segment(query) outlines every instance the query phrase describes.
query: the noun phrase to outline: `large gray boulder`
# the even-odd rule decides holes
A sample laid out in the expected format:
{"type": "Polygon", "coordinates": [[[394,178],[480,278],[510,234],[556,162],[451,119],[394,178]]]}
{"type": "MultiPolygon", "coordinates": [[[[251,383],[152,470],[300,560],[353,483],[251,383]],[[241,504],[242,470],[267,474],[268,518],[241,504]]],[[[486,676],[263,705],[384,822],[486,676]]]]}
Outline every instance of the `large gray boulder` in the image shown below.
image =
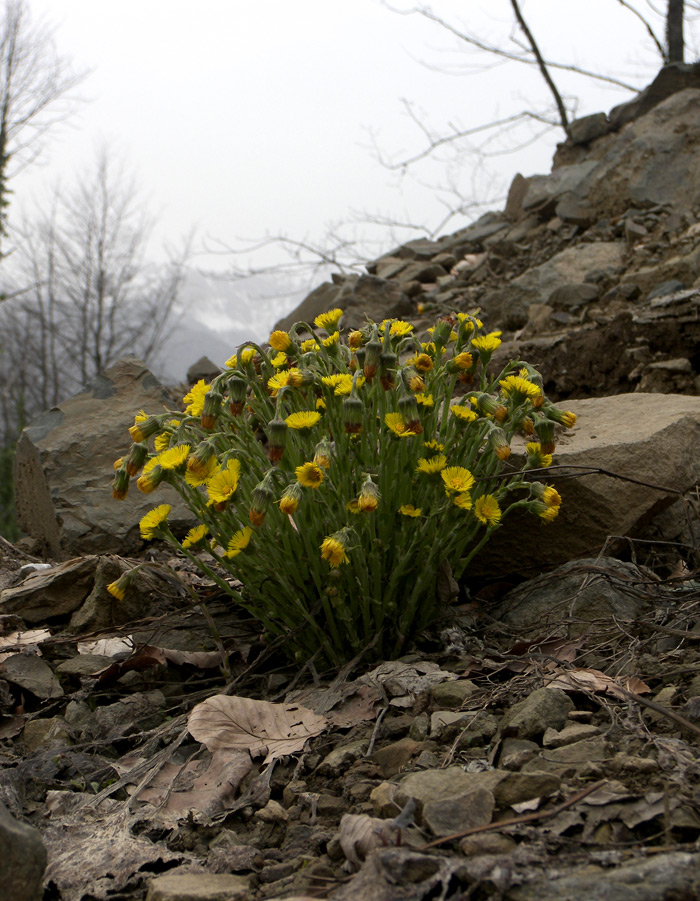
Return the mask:
{"type": "Polygon", "coordinates": [[[466,574],[487,578],[507,574],[534,575],[575,559],[593,557],[602,550],[611,536],[640,537],[652,519],[700,482],[700,397],[680,395],[636,393],[566,402],[566,407],[578,415],[576,427],[562,435],[551,467],[537,477],[556,487],[563,499],[560,515],[548,525],[529,515],[507,517],[466,574]]]}
{"type": "Polygon", "coordinates": [[[41,885],[44,871],[46,866],[47,854],[39,832],[30,826],[14,819],[6,808],[0,802],[0,897],[12,901],[38,901],[43,896],[41,885]]]}
{"type": "MultiPolygon", "coordinates": [[[[34,419],[22,432],[15,455],[15,500],[20,528],[43,544],[47,552],[58,560],[86,554],[117,553],[128,554],[142,546],[138,524],[141,517],[154,506],[154,499],[139,492],[133,484],[126,500],[116,501],[110,496],[114,461],[128,451],[131,441],[128,431],[137,412],[158,413],[173,407],[173,401],[156,378],[140,360],[129,358],[119,361],[85,387],[83,391],[34,419]]],[[[183,526],[192,518],[173,489],[163,486],[159,491],[156,503],[171,503],[173,510],[169,520],[174,527],[183,526]]]]}

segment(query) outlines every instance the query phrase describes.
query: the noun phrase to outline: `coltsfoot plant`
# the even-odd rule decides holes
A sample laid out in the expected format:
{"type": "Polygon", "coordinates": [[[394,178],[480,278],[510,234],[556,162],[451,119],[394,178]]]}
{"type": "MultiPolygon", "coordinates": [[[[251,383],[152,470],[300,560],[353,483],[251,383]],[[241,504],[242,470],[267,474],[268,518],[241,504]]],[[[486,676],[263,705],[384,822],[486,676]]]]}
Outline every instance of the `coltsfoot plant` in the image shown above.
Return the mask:
{"type": "MultiPolygon", "coordinates": [[[[126,456],[115,463],[114,498],[125,498],[132,477],[141,492],[152,493],[163,483],[172,484],[199,522],[180,540],[168,526],[169,505],[158,505],[140,520],[143,539],[162,539],[180,551],[259,620],[269,638],[283,636],[285,649],[301,661],[315,656],[334,666],[372,645],[372,657],[399,655],[415,633],[434,620],[440,609],[436,577],[446,562],[457,579],[510,511],[524,507],[546,524],[557,518],[561,499],[557,491],[534,477],[551,463],[557,424],[571,428],[576,418],[547,402],[539,373],[526,363],[513,361],[497,374],[489,375],[490,358],[500,343],[499,332],[486,333],[477,316],[461,313],[439,319],[425,343],[416,338],[412,324],[392,318],[340,336],[341,309],[270,335],[269,346],[244,344],[210,385],[200,380],[184,398],[185,410],[155,415],[137,414],[130,433],[134,443],[126,456]],[[525,465],[515,466],[509,458],[514,435],[526,435],[525,465]]],[[[128,574],[109,587],[118,596],[128,588],[128,574]]]]}

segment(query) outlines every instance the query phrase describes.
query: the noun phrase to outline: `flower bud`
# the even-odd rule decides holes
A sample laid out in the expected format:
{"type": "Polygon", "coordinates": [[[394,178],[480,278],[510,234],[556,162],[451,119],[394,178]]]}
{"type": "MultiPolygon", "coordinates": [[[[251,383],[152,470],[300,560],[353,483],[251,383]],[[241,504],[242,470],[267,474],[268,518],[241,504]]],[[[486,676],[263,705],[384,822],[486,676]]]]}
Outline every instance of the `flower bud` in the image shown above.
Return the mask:
{"type": "Polygon", "coordinates": [[[421,434],[423,430],[419,415],[418,404],[414,395],[406,394],[400,398],[398,403],[399,411],[405,422],[407,429],[416,434],[421,434]]]}
{"type": "Polygon", "coordinates": [[[543,411],[548,418],[568,428],[574,428],[577,418],[575,413],[568,411],[562,411],[554,406],[549,406],[543,411]]]}
{"type": "Polygon", "coordinates": [[[282,513],[289,515],[295,513],[298,508],[301,499],[303,495],[303,488],[299,482],[295,481],[286,487],[278,503],[282,513]]]}
{"type": "Polygon", "coordinates": [[[215,426],[220,413],[223,402],[223,395],[217,390],[212,389],[205,395],[201,419],[201,423],[202,427],[208,430],[213,430],[215,426]]]}
{"type": "Polygon", "coordinates": [[[115,474],[112,486],[112,496],[114,499],[121,500],[125,499],[128,493],[129,481],[129,474],[125,468],[120,468],[115,473],[115,474]]]}
{"type": "Polygon", "coordinates": [[[268,430],[269,443],[268,450],[268,455],[272,463],[278,463],[282,458],[287,440],[288,426],[285,420],[280,418],[275,418],[269,421],[268,430]]]}
{"type": "Polygon", "coordinates": [[[237,416],[241,415],[244,409],[247,393],[247,381],[238,375],[232,377],[228,380],[229,406],[232,415],[237,416]]]}
{"type": "Polygon", "coordinates": [[[489,437],[489,442],[497,457],[503,461],[507,460],[511,454],[511,448],[503,429],[496,427],[491,430],[489,437]]]}
{"type": "Polygon", "coordinates": [[[315,446],[313,461],[316,465],[326,469],[330,468],[330,458],[332,450],[330,441],[325,437],[315,446]]]}
{"type": "Polygon", "coordinates": [[[398,356],[394,353],[389,351],[385,351],[380,354],[379,369],[379,376],[381,385],[384,390],[391,390],[395,385],[395,372],[398,362],[398,356]]]}
{"type": "Polygon", "coordinates": [[[144,419],[135,423],[129,430],[132,440],[136,443],[140,443],[145,441],[151,436],[161,429],[159,418],[153,415],[149,415],[144,419]]]}
{"type": "Polygon", "coordinates": [[[454,317],[449,316],[438,318],[432,337],[438,351],[448,343],[455,323],[454,317]]]}
{"type": "Polygon", "coordinates": [[[554,452],[556,446],[555,435],[554,436],[555,426],[554,421],[549,419],[537,418],[534,425],[534,430],[536,434],[542,450],[545,454],[550,454],[554,452]]]}
{"type": "Polygon", "coordinates": [[[379,491],[378,487],[372,480],[370,475],[367,475],[362,485],[357,501],[359,511],[367,513],[373,512],[377,509],[379,498],[379,491]]]}
{"type": "Polygon", "coordinates": [[[372,381],[378,369],[382,347],[381,342],[374,336],[365,346],[365,356],[363,370],[365,377],[369,383],[372,381]]]}
{"type": "Polygon", "coordinates": [[[215,448],[213,444],[210,440],[203,440],[190,455],[187,461],[187,470],[197,477],[202,478],[206,477],[209,473],[208,463],[215,454],[215,448]]]}
{"type": "Polygon", "coordinates": [[[125,468],[129,476],[135,477],[146,461],[148,454],[148,448],[145,442],[133,444],[127,457],[125,463],[125,468]]]}
{"type": "Polygon", "coordinates": [[[266,515],[267,509],[274,499],[274,492],[271,483],[271,472],[268,472],[260,483],[253,489],[251,497],[251,505],[249,509],[249,520],[253,526],[260,526],[264,520],[266,515]]]}
{"type": "Polygon", "coordinates": [[[345,432],[349,434],[358,434],[362,432],[363,426],[363,416],[364,410],[362,402],[356,395],[352,394],[343,399],[343,413],[345,432]]]}

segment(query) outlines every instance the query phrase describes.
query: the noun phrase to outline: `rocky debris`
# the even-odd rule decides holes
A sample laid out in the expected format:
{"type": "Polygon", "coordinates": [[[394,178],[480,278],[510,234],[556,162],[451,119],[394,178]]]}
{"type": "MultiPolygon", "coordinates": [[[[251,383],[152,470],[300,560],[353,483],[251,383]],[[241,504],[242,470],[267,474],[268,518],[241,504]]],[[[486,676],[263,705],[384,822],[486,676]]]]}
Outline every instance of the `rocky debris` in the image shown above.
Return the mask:
{"type": "MultiPolygon", "coordinates": [[[[128,444],[128,428],[133,424],[135,413],[140,410],[157,413],[175,404],[154,376],[140,361],[130,358],[120,361],[97,378],[80,393],[34,419],[21,433],[15,456],[15,499],[19,525],[54,559],[66,559],[77,554],[96,553],[130,553],[142,546],[138,525],[139,520],[152,506],[153,500],[133,489],[124,501],[116,504],[110,493],[114,461],[128,444]]],[[[184,529],[193,519],[172,488],[165,486],[162,502],[172,504],[171,522],[184,529]]]]}
{"type": "Polygon", "coordinates": [[[43,897],[41,886],[46,863],[46,851],[39,832],[35,828],[14,819],[4,805],[0,802],[0,881],[3,896],[14,901],[36,901],[43,897]]]}

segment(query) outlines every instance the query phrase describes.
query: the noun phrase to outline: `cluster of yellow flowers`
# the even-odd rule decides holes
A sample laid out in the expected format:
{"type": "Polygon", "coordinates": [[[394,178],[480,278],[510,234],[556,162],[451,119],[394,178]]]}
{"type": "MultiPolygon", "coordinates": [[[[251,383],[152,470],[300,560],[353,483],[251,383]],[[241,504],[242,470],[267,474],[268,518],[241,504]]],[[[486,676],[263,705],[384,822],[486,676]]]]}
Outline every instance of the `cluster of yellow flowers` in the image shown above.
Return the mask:
{"type": "MultiPolygon", "coordinates": [[[[430,621],[437,611],[436,579],[440,567],[449,562],[457,578],[509,511],[524,507],[548,524],[557,516],[562,501],[556,489],[533,479],[533,473],[551,465],[557,426],[572,427],[576,417],[546,401],[540,375],[525,362],[510,363],[493,376],[488,369],[500,342],[500,332],[486,332],[476,315],[461,313],[439,319],[422,342],[409,322],[391,319],[340,335],[341,309],[334,309],[287,331],[273,330],[267,347],[245,344],[210,384],[200,381],[183,397],[184,410],[152,415],[140,412],[129,430],[133,443],[127,455],[116,462],[112,496],[124,499],[133,477],[140,492],[151,493],[164,483],[174,487],[198,521],[184,536],[174,536],[168,522],[170,507],[161,503],[140,520],[143,539],[162,538],[182,551],[259,619],[269,635],[286,635],[289,648],[301,658],[320,651],[329,662],[338,663],[373,641],[378,654],[400,653],[411,636],[430,621]],[[526,439],[524,461],[514,465],[510,445],[519,434],[526,439]],[[240,593],[220,574],[227,570],[244,585],[240,593]]],[[[125,591],[124,579],[109,587],[117,596],[125,591]]]]}

